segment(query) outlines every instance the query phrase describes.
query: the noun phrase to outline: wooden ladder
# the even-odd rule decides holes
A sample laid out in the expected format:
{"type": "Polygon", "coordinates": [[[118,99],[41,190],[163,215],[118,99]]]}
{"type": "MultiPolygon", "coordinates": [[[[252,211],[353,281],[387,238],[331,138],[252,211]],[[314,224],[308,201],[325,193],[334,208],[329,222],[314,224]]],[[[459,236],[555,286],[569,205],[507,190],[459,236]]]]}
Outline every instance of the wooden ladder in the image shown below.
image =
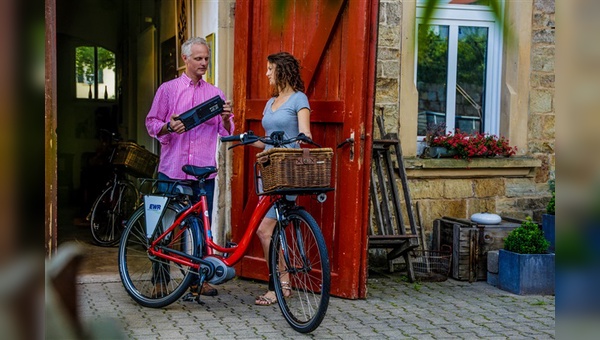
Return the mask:
{"type": "Polygon", "coordinates": [[[408,278],[412,283],[415,279],[411,257],[409,252],[419,246],[417,229],[412,207],[407,177],[404,165],[400,141],[396,133],[385,133],[383,114],[377,117],[381,138],[373,140],[371,179],[370,193],[376,219],[376,225],[370,224],[368,239],[368,248],[390,249],[387,255],[389,270],[393,272],[393,260],[402,256],[407,268],[408,278]],[[398,173],[404,197],[405,208],[403,216],[402,204],[397,185],[392,155],[395,155],[398,166],[398,173]],[[407,215],[410,227],[410,233],[407,233],[404,220],[407,215]]]}

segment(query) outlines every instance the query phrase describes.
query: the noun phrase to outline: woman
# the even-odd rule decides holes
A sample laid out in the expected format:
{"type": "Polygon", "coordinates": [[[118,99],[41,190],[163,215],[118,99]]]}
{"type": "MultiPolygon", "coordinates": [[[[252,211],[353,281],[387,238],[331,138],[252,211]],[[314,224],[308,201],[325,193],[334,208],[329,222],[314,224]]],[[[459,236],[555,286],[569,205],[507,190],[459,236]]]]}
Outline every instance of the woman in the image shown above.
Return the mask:
{"type": "MultiPolygon", "coordinates": [[[[300,76],[298,59],[286,52],[281,52],[267,56],[267,75],[272,91],[272,96],[267,103],[263,112],[262,124],[266,135],[270,135],[273,131],[284,131],[284,139],[295,137],[300,133],[304,133],[307,137],[312,138],[310,130],[310,107],[307,97],[304,93],[304,84],[300,76]]],[[[265,216],[257,231],[266,260],[269,258],[269,250],[271,239],[276,222],[274,207],[265,216]]],[[[256,299],[255,304],[268,306],[278,301],[273,286],[272,278],[270,278],[268,291],[256,299]]],[[[292,294],[288,275],[284,274],[281,278],[281,283],[286,297],[292,294]]],[[[272,147],[257,141],[256,147],[268,149],[272,147]]],[[[290,144],[285,147],[299,147],[299,144],[290,144]]],[[[288,197],[288,199],[295,199],[295,197],[288,197]]]]}

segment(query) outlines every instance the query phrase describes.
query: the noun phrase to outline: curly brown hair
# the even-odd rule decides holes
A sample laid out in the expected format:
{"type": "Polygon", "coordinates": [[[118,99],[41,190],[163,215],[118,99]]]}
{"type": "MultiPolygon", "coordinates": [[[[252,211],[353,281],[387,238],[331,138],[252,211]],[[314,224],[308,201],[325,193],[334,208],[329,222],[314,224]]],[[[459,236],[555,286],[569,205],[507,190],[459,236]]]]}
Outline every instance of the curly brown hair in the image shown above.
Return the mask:
{"type": "Polygon", "coordinates": [[[269,63],[276,65],[275,72],[275,85],[271,91],[273,96],[279,96],[279,88],[285,88],[287,84],[296,91],[304,92],[304,84],[300,74],[300,65],[298,60],[294,56],[287,52],[279,52],[268,56],[267,59],[269,63]]]}

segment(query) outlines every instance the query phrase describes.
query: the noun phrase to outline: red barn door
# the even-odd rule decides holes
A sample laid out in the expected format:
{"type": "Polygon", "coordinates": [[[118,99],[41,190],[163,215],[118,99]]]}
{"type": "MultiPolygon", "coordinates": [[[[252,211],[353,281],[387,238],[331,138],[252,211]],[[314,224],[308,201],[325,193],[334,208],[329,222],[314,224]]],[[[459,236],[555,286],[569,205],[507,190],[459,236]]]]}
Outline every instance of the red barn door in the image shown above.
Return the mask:
{"type": "MultiPolygon", "coordinates": [[[[300,198],[300,202],[316,219],[323,231],[329,250],[332,272],[332,295],[348,298],[360,298],[366,296],[366,229],[368,225],[368,195],[371,154],[375,56],[378,0],[347,1],[343,0],[313,1],[288,1],[282,20],[275,20],[277,0],[237,1],[235,14],[234,101],[237,132],[252,130],[259,135],[264,133],[261,123],[263,109],[269,97],[269,87],[266,72],[266,57],[270,54],[282,51],[290,52],[300,60],[303,78],[312,110],[311,119],[311,131],[315,141],[325,147],[333,147],[334,153],[332,181],[337,190],[329,194],[326,202],[321,204],[310,198],[300,198]],[[355,142],[336,149],[346,138],[353,138],[355,142]]],[[[252,178],[256,149],[238,148],[234,150],[232,194],[232,240],[239,240],[246,229],[246,224],[257,202],[252,178]]],[[[249,252],[237,268],[238,274],[244,277],[266,280],[269,275],[257,237],[249,252]]]]}

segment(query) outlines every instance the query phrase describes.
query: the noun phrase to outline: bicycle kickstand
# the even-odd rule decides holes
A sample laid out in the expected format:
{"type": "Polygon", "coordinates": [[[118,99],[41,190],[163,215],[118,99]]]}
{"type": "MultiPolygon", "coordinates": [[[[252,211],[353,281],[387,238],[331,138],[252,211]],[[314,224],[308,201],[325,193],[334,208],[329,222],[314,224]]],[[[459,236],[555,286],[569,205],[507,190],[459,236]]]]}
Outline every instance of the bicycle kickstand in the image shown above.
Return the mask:
{"type": "MultiPolygon", "coordinates": [[[[203,284],[206,278],[206,274],[204,270],[202,270],[202,274],[200,274],[199,280],[196,287],[192,290],[183,296],[182,300],[188,302],[196,301],[198,304],[202,305],[206,304],[201,300],[201,292],[203,284]]],[[[193,284],[192,286],[189,287],[193,287],[193,284]]]]}

